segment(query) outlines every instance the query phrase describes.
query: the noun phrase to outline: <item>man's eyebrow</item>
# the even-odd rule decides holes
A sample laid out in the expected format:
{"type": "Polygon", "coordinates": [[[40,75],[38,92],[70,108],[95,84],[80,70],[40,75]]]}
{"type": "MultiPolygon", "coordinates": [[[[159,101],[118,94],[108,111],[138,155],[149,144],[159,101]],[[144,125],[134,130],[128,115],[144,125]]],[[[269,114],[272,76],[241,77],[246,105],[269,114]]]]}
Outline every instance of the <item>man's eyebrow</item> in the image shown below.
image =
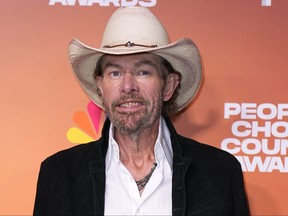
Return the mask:
{"type": "Polygon", "coordinates": [[[156,64],[153,62],[149,60],[144,59],[139,61],[138,61],[133,65],[137,67],[144,65],[148,65],[151,66],[155,69],[157,70],[158,69],[157,64],[156,64]]]}
{"type": "Polygon", "coordinates": [[[109,62],[105,64],[104,64],[102,69],[104,70],[109,67],[113,67],[121,69],[120,68],[122,67],[120,65],[115,63],[109,62]]]}

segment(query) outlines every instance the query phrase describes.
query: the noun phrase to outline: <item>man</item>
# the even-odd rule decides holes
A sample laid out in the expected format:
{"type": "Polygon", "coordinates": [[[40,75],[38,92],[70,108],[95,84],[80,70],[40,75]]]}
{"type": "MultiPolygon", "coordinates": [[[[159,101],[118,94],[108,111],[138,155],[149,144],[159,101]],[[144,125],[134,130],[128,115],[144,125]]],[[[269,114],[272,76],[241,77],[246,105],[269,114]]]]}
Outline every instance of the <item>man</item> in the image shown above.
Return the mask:
{"type": "Polygon", "coordinates": [[[148,9],[140,7],[118,8],[107,23],[103,37],[101,48],[91,48],[74,39],[69,46],[70,60],[78,81],[91,100],[106,111],[108,117],[104,125],[101,138],[97,141],[62,151],[46,159],[42,164],[39,177],[34,211],[34,215],[225,215],[249,215],[245,194],[241,167],[235,158],[226,152],[178,135],[168,117],[182,109],[190,102],[196,93],[201,80],[201,64],[198,49],[190,39],[182,39],[170,44],[165,28],[148,9]]]}

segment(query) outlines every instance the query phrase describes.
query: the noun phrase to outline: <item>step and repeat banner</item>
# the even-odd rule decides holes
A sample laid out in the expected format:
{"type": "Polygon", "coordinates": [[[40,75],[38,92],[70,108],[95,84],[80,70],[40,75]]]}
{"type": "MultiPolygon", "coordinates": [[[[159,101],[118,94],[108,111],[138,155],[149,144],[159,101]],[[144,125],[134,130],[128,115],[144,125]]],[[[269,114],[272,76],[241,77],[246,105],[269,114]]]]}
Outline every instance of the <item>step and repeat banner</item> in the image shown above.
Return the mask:
{"type": "Polygon", "coordinates": [[[252,215],[288,215],[287,195],[288,187],[288,84],[288,0],[282,0],[135,0],[0,0],[0,69],[0,98],[1,102],[0,111],[1,118],[0,135],[0,215],[31,215],[33,206],[40,163],[48,156],[58,151],[99,138],[105,114],[86,97],[73,76],[68,60],[67,45],[74,37],[93,47],[99,47],[105,23],[116,8],[121,6],[138,5],[150,8],[165,25],[172,41],[185,37],[192,38],[200,49],[203,65],[204,79],[197,98],[184,110],[172,119],[180,134],[214,146],[229,152],[237,158],[241,164],[252,215]]]}

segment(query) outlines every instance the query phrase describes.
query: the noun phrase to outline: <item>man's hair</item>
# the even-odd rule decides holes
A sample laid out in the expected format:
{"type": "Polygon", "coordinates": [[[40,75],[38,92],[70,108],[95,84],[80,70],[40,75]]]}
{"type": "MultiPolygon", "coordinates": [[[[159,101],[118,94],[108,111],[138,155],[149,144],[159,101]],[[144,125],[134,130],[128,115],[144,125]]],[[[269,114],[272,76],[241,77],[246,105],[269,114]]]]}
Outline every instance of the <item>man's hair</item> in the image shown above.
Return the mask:
{"type": "MultiPolygon", "coordinates": [[[[174,92],[172,96],[168,101],[164,101],[163,104],[162,111],[162,115],[168,117],[173,115],[178,112],[176,100],[178,96],[179,92],[180,87],[181,89],[180,83],[182,76],[179,72],[175,71],[171,63],[164,58],[160,56],[161,62],[162,77],[165,83],[167,79],[169,74],[177,74],[179,77],[179,83],[174,92]]],[[[103,76],[103,73],[101,65],[102,63],[103,57],[106,55],[102,55],[98,60],[96,64],[96,67],[93,74],[94,79],[96,80],[96,77],[103,76]]],[[[100,96],[98,97],[102,97],[101,93],[99,89],[97,89],[97,94],[100,96]]]]}

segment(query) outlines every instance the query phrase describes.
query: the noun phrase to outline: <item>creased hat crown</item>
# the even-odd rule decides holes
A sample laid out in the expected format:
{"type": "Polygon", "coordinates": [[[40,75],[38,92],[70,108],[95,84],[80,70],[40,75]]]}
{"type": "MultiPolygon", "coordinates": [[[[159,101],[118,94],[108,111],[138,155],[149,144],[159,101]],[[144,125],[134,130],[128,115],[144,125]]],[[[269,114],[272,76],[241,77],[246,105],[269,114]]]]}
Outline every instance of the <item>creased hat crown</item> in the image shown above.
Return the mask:
{"type": "Polygon", "coordinates": [[[163,25],[159,21],[151,12],[148,8],[134,7],[129,7],[127,8],[119,8],[111,17],[107,23],[106,27],[104,31],[101,47],[109,46],[113,46],[121,44],[125,44],[129,41],[132,43],[149,46],[155,45],[159,47],[169,44],[170,42],[167,32],[163,25]]]}

